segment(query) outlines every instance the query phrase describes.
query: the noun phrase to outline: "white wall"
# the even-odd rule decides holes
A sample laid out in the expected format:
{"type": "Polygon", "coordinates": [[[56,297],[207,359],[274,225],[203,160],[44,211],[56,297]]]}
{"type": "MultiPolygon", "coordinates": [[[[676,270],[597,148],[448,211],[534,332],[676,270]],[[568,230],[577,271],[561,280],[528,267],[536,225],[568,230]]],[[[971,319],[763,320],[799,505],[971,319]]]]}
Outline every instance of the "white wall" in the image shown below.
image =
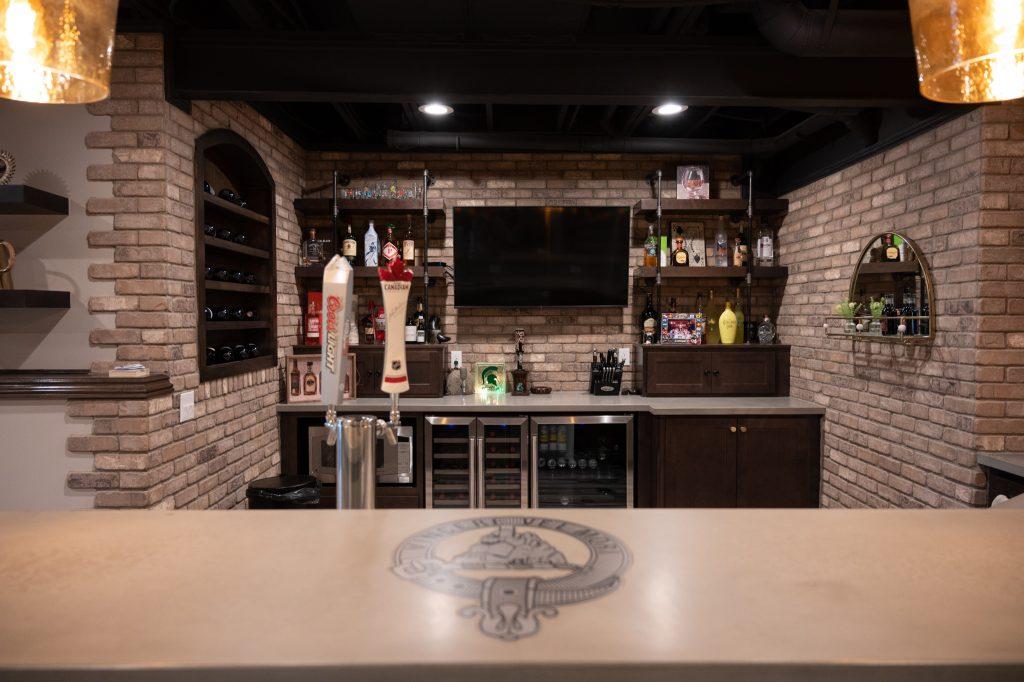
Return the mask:
{"type": "MultiPolygon", "coordinates": [[[[89,282],[88,266],[100,253],[87,248],[87,232],[111,228],[110,216],[87,216],[84,208],[89,197],[111,197],[111,183],[87,181],[87,166],[112,162],[109,150],[86,150],[86,133],[107,127],[109,118],[91,116],[84,107],[28,104],[0,99],[0,146],[16,156],[15,184],[28,184],[69,198],[69,216],[62,220],[0,216],[0,238],[13,242],[18,250],[13,280],[16,288],[70,290],[71,310],[55,311],[0,310],[0,369],[85,369],[93,362],[114,360],[113,350],[89,346],[89,332],[96,327],[113,327],[113,315],[88,315],[89,297],[114,294],[111,282],[89,282]]],[[[0,400],[0,509],[63,509],[92,507],[92,493],[65,490],[65,478],[70,470],[91,470],[91,457],[68,454],[65,447],[68,435],[88,435],[89,423],[76,424],[66,417],[65,401],[36,401],[16,402],[0,400]]]]}

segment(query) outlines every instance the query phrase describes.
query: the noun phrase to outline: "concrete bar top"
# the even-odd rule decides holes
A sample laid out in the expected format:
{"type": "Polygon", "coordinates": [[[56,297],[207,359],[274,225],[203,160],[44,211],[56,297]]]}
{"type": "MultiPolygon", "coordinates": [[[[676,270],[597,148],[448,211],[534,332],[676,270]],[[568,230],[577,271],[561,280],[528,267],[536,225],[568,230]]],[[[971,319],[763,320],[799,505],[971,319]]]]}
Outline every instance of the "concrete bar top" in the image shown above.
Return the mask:
{"type": "Polygon", "coordinates": [[[666,680],[1024,680],[1024,510],[534,510],[529,512],[410,510],[378,511],[90,512],[0,513],[0,678],[7,680],[43,675],[85,679],[318,680],[666,680]]]}
{"type": "Polygon", "coordinates": [[[978,464],[992,468],[1018,476],[1024,477],[1024,453],[991,453],[983,452],[978,454],[978,464]]]}
{"type": "MultiPolygon", "coordinates": [[[[475,394],[437,398],[401,398],[400,408],[405,412],[472,413],[493,411],[506,412],[585,412],[589,413],[646,412],[657,415],[819,415],[825,414],[825,407],[811,402],[789,397],[686,397],[664,398],[629,395],[609,397],[570,392],[554,392],[548,395],[482,397],[475,394]]],[[[388,412],[389,400],[385,398],[358,398],[345,402],[337,408],[339,412],[388,412]]],[[[320,403],[278,404],[278,412],[324,412],[327,406],[320,403]]]]}

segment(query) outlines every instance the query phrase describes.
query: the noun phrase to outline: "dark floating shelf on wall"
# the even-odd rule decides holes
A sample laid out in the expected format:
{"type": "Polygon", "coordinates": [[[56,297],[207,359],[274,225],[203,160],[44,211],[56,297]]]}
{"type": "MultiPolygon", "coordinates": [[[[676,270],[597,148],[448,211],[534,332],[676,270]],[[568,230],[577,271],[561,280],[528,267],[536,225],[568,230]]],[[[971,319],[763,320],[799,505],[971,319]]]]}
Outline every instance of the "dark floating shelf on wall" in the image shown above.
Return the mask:
{"type": "Polygon", "coordinates": [[[261,285],[238,284],[238,283],[209,280],[204,284],[207,290],[214,290],[251,293],[264,294],[270,293],[270,287],[261,285]]]}
{"type": "Polygon", "coordinates": [[[0,370],[0,398],[15,399],[55,399],[145,400],[173,393],[173,387],[167,375],[155,373],[145,377],[112,377],[102,374],[95,374],[87,370],[72,369],[68,370],[0,370]]]}
{"type": "Polygon", "coordinates": [[[911,261],[909,262],[876,262],[862,263],[858,270],[859,274],[919,274],[922,269],[917,261],[911,261]]]}
{"type": "Polygon", "coordinates": [[[204,380],[208,380],[217,379],[276,366],[277,362],[276,356],[267,354],[253,358],[237,361],[207,365],[204,371],[204,380]]]}
{"type": "Polygon", "coordinates": [[[252,329],[262,329],[269,328],[270,324],[268,321],[261,321],[206,321],[206,327],[207,331],[222,331],[252,329]]]}
{"type": "MultiPolygon", "coordinates": [[[[403,214],[422,215],[422,199],[355,199],[339,200],[339,213],[357,215],[388,214],[399,215],[403,214]]],[[[294,200],[295,211],[308,217],[317,216],[331,217],[331,198],[300,198],[294,200]]],[[[431,222],[444,214],[444,203],[442,199],[428,199],[428,214],[431,222]]]]}
{"type": "MultiPolygon", "coordinates": [[[[680,267],[668,266],[661,269],[662,279],[745,279],[748,268],[740,267],[716,267],[712,266],[698,267],[680,267]]],[[[751,269],[752,280],[784,278],[788,276],[788,268],[781,266],[777,267],[755,267],[751,269]]],[[[637,277],[652,279],[656,277],[657,267],[643,266],[635,269],[637,277]]]]}
{"type": "Polygon", "coordinates": [[[70,309],[70,292],[61,291],[14,289],[12,290],[0,290],[0,309],[70,309]]]}
{"type": "Polygon", "coordinates": [[[240,206],[216,196],[203,193],[203,197],[208,208],[213,207],[262,224],[269,224],[269,217],[240,206]]]}
{"type": "Polygon", "coordinates": [[[251,257],[263,259],[269,259],[270,253],[264,250],[238,244],[234,242],[204,235],[204,242],[207,246],[225,251],[233,252],[251,257]]]}
{"type": "Polygon", "coordinates": [[[66,216],[69,211],[68,198],[26,185],[0,185],[0,215],[43,215],[66,216]]]}
{"type": "MultiPolygon", "coordinates": [[[[669,215],[727,215],[737,213],[745,214],[747,209],[747,201],[742,199],[721,199],[689,200],[667,199],[662,198],[662,209],[663,217],[669,215]]],[[[788,212],[788,199],[756,199],[754,209],[756,215],[765,216],[780,215],[788,212]]],[[[634,205],[634,213],[652,221],[656,217],[657,202],[655,198],[641,200],[634,205]]]]}
{"type": "MultiPolygon", "coordinates": [[[[317,265],[315,266],[297,266],[295,269],[295,275],[297,279],[323,279],[324,265],[317,265]]],[[[353,266],[354,276],[359,279],[374,278],[378,278],[378,268],[374,267],[360,266],[353,266]]],[[[432,278],[443,279],[444,275],[444,268],[440,266],[430,266],[428,273],[432,278]]],[[[423,273],[423,269],[420,265],[412,268],[414,277],[422,277],[423,273]]]]}

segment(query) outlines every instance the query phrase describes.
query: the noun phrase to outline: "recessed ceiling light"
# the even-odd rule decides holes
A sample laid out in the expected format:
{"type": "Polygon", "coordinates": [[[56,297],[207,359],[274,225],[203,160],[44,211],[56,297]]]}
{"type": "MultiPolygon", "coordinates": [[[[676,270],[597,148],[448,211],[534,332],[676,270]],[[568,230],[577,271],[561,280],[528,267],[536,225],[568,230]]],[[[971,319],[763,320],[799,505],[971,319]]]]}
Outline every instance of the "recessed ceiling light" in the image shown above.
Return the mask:
{"type": "Polygon", "coordinates": [[[686,110],[687,106],[676,103],[664,103],[655,107],[654,107],[652,111],[655,115],[664,116],[669,116],[676,115],[686,110]]]}
{"type": "Polygon", "coordinates": [[[425,114],[433,116],[442,116],[451,114],[455,110],[450,106],[442,103],[434,102],[421,105],[418,108],[419,111],[425,114]]]}

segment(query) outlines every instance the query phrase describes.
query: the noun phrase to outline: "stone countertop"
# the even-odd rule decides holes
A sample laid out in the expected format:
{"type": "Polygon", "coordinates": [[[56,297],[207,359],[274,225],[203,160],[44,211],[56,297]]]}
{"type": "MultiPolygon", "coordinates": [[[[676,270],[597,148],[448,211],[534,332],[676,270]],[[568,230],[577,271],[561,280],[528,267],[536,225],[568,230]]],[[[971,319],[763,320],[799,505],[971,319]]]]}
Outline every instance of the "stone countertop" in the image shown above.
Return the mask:
{"type": "Polygon", "coordinates": [[[1024,477],[1024,453],[979,453],[977,459],[979,465],[985,466],[1018,476],[1024,477]]]}
{"type": "Polygon", "coordinates": [[[44,676],[76,679],[325,680],[646,680],[880,679],[925,680],[1023,679],[1024,673],[1024,589],[1024,510],[553,510],[538,512],[407,510],[382,511],[76,512],[0,513],[0,678],[7,680],[44,676]],[[514,545],[529,549],[529,570],[479,564],[509,555],[466,552],[472,544],[515,516],[514,545]],[[535,608],[514,639],[497,639],[518,603],[535,608]],[[450,575],[459,554],[473,560],[450,575]],[[480,582],[495,575],[514,576],[510,581],[480,582]]]}
{"type": "MultiPolygon", "coordinates": [[[[562,413],[583,412],[594,413],[647,412],[657,415],[824,415],[825,407],[814,403],[790,397],[688,397],[664,398],[629,395],[611,397],[597,396],[585,393],[555,392],[548,395],[482,397],[475,394],[437,398],[401,398],[400,407],[403,412],[472,413],[493,411],[504,412],[558,412],[562,413]]],[[[339,412],[387,412],[390,404],[388,398],[359,398],[345,402],[337,408],[339,412]]],[[[278,404],[278,412],[324,412],[327,406],[322,403],[278,404]]]]}

